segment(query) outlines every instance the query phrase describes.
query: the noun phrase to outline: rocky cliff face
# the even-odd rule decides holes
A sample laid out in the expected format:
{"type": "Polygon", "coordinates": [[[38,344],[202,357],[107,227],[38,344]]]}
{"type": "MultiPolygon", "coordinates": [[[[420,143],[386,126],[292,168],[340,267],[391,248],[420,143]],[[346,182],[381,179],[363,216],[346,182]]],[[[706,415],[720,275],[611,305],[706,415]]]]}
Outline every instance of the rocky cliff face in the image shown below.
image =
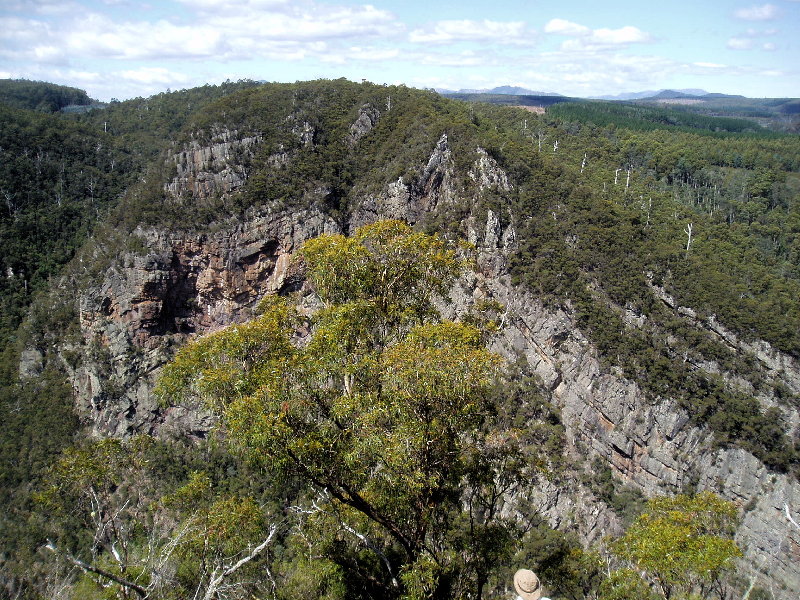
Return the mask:
{"type": "MultiPolygon", "coordinates": [[[[800,487],[792,478],[768,471],[753,455],[737,449],[712,449],[709,432],[691,426],[688,415],[668,399],[650,401],[636,383],[602,369],[592,346],[578,329],[568,307],[552,310],[510,280],[507,259],[517,246],[513,223],[503,228],[499,216],[490,210],[485,218],[473,214],[468,223],[469,238],[478,249],[478,270],[459,282],[441,308],[448,318],[463,314],[477,299],[494,298],[507,307],[494,349],[510,359],[523,357],[553,396],[562,413],[568,441],[567,452],[578,462],[597,455],[609,463],[618,477],[650,495],[695,488],[712,490],[738,503],[744,516],[737,538],[745,551],[743,566],[748,573],[765,572],[760,581],[780,598],[797,598],[800,591],[800,533],[786,520],[784,505],[800,511],[800,487]]],[[[297,289],[304,283],[292,263],[292,255],[304,241],[322,233],[339,232],[340,226],[316,208],[295,212],[253,212],[245,220],[223,224],[212,234],[176,234],[156,229],[136,231],[148,251],[125,256],[79,299],[82,361],[66,361],[80,412],[97,435],[126,435],[136,432],[203,436],[213,424],[211,417],[194,407],[159,409],[150,393],[159,368],[187,338],[246,318],[263,295],[297,289]]],[[[381,194],[361,199],[347,226],[355,227],[378,218],[401,218],[417,223],[457,198],[452,152],[446,134],[441,136],[415,182],[400,180],[387,184],[381,194]]],[[[166,187],[171,194],[234,193],[248,175],[233,159],[254,150],[258,137],[239,138],[230,132],[220,134],[207,146],[192,145],[174,156],[178,174],[166,187]]],[[[554,526],[575,528],[587,542],[621,530],[614,513],[576,481],[566,487],[543,479],[522,492],[554,526]]],[[[512,184],[493,159],[479,148],[470,174],[475,199],[484,189],[509,190],[512,184]]],[[[760,344],[748,349],[797,389],[800,370],[795,362],[760,344]]],[[[377,111],[364,109],[349,131],[352,145],[367,134],[378,118],[377,111]]],[[[516,498],[509,498],[507,510],[514,510],[516,498]]],[[[733,345],[739,341],[720,329],[733,345]]],[[[788,421],[798,423],[795,412],[788,421]]]]}
{"type": "MultiPolygon", "coordinates": [[[[480,265],[484,268],[476,284],[454,290],[454,305],[469,302],[471,297],[489,294],[507,306],[502,335],[494,349],[509,357],[523,355],[552,393],[562,412],[570,451],[575,457],[598,456],[606,460],[619,478],[642,490],[648,496],[694,489],[713,491],[738,504],[743,514],[736,540],[745,553],[741,568],[748,574],[758,574],[760,584],[780,598],[797,598],[800,591],[800,531],[786,518],[785,509],[800,510],[800,486],[793,477],[769,471],[755,456],[741,449],[713,449],[710,432],[691,426],[689,416],[671,400],[650,401],[636,383],[602,369],[593,347],[576,327],[568,311],[545,309],[537,299],[511,285],[503,260],[510,248],[511,229],[498,232],[490,217],[481,247],[480,265]]],[[[585,500],[580,504],[584,536],[612,533],[618,525],[600,510],[585,500]]],[[[760,359],[772,365],[793,365],[785,371],[789,380],[799,372],[791,359],[759,345],[760,359]]],[[[552,500],[545,511],[554,520],[565,508],[552,500]]],[[[796,411],[786,410],[790,422],[796,422],[796,411]]],[[[537,496],[547,498],[547,487],[537,496]]]]}
{"type": "Polygon", "coordinates": [[[190,196],[199,199],[205,199],[217,194],[229,194],[239,188],[246,181],[248,166],[254,149],[261,140],[261,136],[240,136],[238,132],[222,128],[211,132],[210,142],[204,145],[194,139],[186,148],[172,156],[170,161],[174,164],[176,171],[175,177],[165,186],[167,192],[176,196],[190,196]]]}

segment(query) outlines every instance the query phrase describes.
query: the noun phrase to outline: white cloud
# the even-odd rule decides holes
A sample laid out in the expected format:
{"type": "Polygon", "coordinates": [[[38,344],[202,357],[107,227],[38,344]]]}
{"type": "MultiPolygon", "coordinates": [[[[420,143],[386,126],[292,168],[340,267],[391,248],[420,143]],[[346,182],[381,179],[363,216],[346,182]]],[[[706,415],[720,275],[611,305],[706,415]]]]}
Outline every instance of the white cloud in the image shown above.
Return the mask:
{"type": "Polygon", "coordinates": [[[754,44],[752,40],[747,38],[741,38],[733,37],[728,40],[726,47],[734,50],[748,50],[753,48],[754,44]]]}
{"type": "Polygon", "coordinates": [[[24,19],[13,17],[0,18],[0,54],[12,58],[23,58],[27,55],[35,56],[35,49],[45,40],[50,40],[53,33],[48,24],[32,19],[24,19]]]}
{"type": "MultiPolygon", "coordinates": [[[[190,75],[156,67],[147,67],[109,71],[96,71],[84,69],[67,69],[55,68],[45,65],[37,65],[32,67],[12,69],[2,78],[23,78],[46,81],[85,89],[91,97],[106,101],[113,97],[128,98],[139,96],[147,96],[161,92],[167,88],[178,89],[202,85],[211,81],[211,77],[200,75],[190,75]]],[[[236,79],[231,73],[230,79],[236,79]]]]}
{"type": "Polygon", "coordinates": [[[304,1],[294,2],[279,0],[250,0],[246,2],[194,0],[190,5],[206,17],[180,21],[163,19],[152,22],[144,20],[116,20],[104,14],[84,10],[60,21],[57,28],[40,19],[0,18],[0,54],[18,60],[29,60],[54,63],[87,59],[150,60],[188,59],[245,60],[261,57],[290,60],[312,55],[319,56],[329,50],[325,42],[372,39],[385,39],[398,36],[404,32],[404,26],[396,21],[392,14],[369,5],[341,6],[304,1]]]}
{"type": "Polygon", "coordinates": [[[223,40],[223,34],[214,27],[206,26],[177,26],[167,21],[161,20],[154,23],[131,22],[117,23],[102,15],[92,14],[83,19],[80,25],[65,33],[62,38],[65,49],[71,56],[112,58],[133,60],[181,58],[203,58],[224,56],[229,50],[223,40]]]}
{"type": "MultiPolygon", "coordinates": [[[[288,8],[292,3],[288,0],[177,0],[179,3],[184,4],[206,16],[219,15],[226,13],[249,13],[267,10],[274,10],[282,8],[288,8]]],[[[299,5],[301,2],[294,1],[294,5],[299,5]]],[[[305,2],[306,7],[310,5],[310,2],[305,2]]]]}
{"type": "Polygon", "coordinates": [[[646,33],[633,26],[626,26],[616,30],[608,29],[598,29],[593,31],[590,40],[595,43],[615,45],[648,42],[652,38],[646,33]]]}
{"type": "Polygon", "coordinates": [[[446,20],[437,22],[425,28],[417,29],[410,32],[408,40],[414,43],[435,44],[450,44],[463,41],[482,42],[501,44],[530,44],[536,40],[533,32],[528,31],[525,23],[520,21],[508,22],[485,20],[478,21],[472,20],[446,20]]]}
{"type": "Polygon", "coordinates": [[[11,0],[5,2],[3,8],[6,10],[14,12],[23,12],[27,14],[56,15],[60,15],[67,14],[76,10],[86,10],[74,2],[66,0],[62,1],[56,0],[11,0]]]}
{"type": "Polygon", "coordinates": [[[585,26],[562,19],[556,18],[547,23],[544,28],[545,33],[573,36],[587,35],[591,33],[591,29],[585,26]]]}
{"type": "Polygon", "coordinates": [[[775,28],[765,29],[760,29],[748,28],[747,30],[729,39],[726,45],[727,49],[740,50],[750,50],[759,47],[764,50],[769,51],[773,51],[777,49],[777,45],[772,42],[757,42],[758,38],[769,38],[778,34],[779,30],[775,28]]]}
{"type": "Polygon", "coordinates": [[[605,49],[637,43],[644,43],[652,41],[652,37],[647,33],[634,26],[625,26],[617,29],[601,28],[592,30],[588,27],[562,19],[553,19],[544,26],[545,33],[566,36],[571,38],[561,43],[561,50],[569,52],[590,51],[605,49]]]}
{"type": "Polygon", "coordinates": [[[770,4],[766,4],[762,5],[754,5],[750,7],[737,9],[734,13],[736,18],[749,21],[759,21],[772,20],[778,17],[780,13],[779,9],[776,5],[770,4]]]}
{"type": "Polygon", "coordinates": [[[706,69],[720,69],[727,68],[727,65],[717,63],[705,62],[695,62],[691,65],[706,69]]]}

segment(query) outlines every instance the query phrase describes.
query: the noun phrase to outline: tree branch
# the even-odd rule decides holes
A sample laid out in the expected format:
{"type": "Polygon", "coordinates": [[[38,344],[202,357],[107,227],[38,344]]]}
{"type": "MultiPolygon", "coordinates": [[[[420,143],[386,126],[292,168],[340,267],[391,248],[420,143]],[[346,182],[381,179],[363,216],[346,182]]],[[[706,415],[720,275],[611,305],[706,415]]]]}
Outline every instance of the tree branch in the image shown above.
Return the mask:
{"type": "Polygon", "coordinates": [[[272,525],[269,534],[265,540],[257,546],[247,555],[229,567],[225,569],[220,573],[216,575],[217,569],[215,569],[215,573],[212,577],[208,587],[204,596],[204,600],[211,600],[224,580],[260,554],[271,542],[277,530],[277,525],[272,525]]]}
{"type": "Polygon", "coordinates": [[[75,557],[68,553],[59,550],[52,541],[48,540],[46,546],[50,550],[65,557],[70,562],[84,571],[92,572],[110,580],[126,588],[133,590],[136,594],[142,598],[148,598],[148,592],[145,588],[101,568],[89,564],[75,557]]]}

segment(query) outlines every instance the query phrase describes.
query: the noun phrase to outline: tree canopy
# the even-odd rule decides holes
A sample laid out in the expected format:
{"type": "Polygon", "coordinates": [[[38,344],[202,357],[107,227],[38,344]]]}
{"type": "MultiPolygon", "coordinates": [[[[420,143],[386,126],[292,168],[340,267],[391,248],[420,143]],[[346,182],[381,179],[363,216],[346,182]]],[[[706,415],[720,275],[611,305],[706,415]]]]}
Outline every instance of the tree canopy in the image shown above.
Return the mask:
{"type": "Polygon", "coordinates": [[[249,457],[275,474],[295,475],[312,484],[316,497],[311,501],[317,525],[351,549],[333,559],[345,563],[360,544],[371,550],[384,566],[370,584],[392,597],[448,596],[469,569],[447,541],[450,519],[461,510],[461,491],[471,451],[476,448],[481,425],[489,415],[491,389],[502,369],[501,359],[484,348],[482,331],[470,324],[440,321],[432,301],[447,290],[465,265],[455,249],[436,237],[417,233],[399,221],[386,221],[362,227],[351,237],[330,234],[307,242],[300,252],[319,305],[312,313],[283,298],[267,297],[257,318],[201,338],[180,351],[161,377],[161,395],[170,401],[190,397],[203,398],[219,412],[232,440],[249,457]]]}
{"type": "MultiPolygon", "coordinates": [[[[640,571],[661,597],[668,599],[680,594],[688,595],[695,593],[706,599],[724,585],[723,574],[732,569],[734,559],[741,556],[741,552],[731,537],[735,529],[738,511],[735,505],[709,492],[705,492],[692,496],[657,497],[649,501],[647,509],[612,547],[614,553],[631,564],[635,571],[640,571]]],[[[609,582],[611,589],[631,587],[630,578],[623,575],[632,575],[634,571],[624,571],[609,582]]],[[[622,597],[617,594],[610,597],[622,597]]],[[[719,597],[726,597],[720,592],[719,597]]]]}

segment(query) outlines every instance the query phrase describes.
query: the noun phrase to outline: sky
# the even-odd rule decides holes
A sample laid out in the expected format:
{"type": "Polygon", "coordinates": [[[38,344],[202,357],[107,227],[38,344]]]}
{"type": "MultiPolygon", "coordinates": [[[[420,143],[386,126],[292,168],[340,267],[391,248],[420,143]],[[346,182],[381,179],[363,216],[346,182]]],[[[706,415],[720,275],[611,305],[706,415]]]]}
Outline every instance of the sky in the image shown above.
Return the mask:
{"type": "Polygon", "coordinates": [[[484,89],[505,85],[583,97],[649,90],[694,88],[753,97],[800,97],[800,0],[772,0],[766,3],[731,0],[481,0],[373,0],[368,4],[352,0],[83,0],[0,0],[0,77],[39,80],[82,88],[97,100],[124,99],[223,81],[245,79],[286,82],[323,78],[336,78],[439,89],[484,89]]]}

